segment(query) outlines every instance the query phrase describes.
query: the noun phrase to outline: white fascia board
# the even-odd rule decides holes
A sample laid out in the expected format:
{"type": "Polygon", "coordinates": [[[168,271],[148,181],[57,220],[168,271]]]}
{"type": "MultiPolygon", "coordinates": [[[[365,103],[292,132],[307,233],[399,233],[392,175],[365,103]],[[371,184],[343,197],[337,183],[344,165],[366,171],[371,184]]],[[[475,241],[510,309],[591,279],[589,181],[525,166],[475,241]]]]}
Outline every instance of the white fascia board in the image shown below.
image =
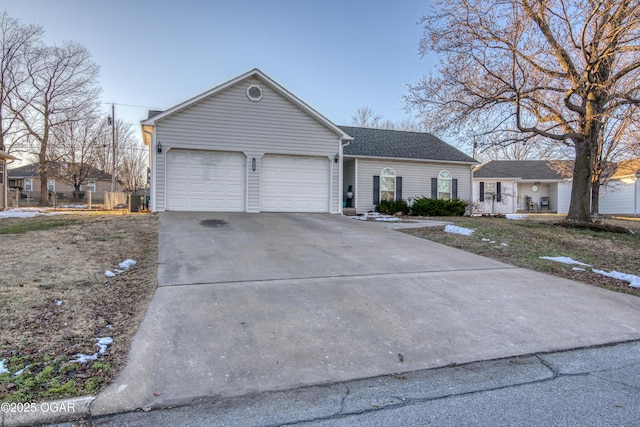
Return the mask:
{"type": "Polygon", "coordinates": [[[457,164],[464,165],[471,165],[476,164],[472,162],[460,161],[444,160],[426,159],[404,158],[397,157],[375,156],[354,155],[346,154],[344,158],[354,159],[371,160],[399,161],[407,161],[427,163],[457,164]]]}

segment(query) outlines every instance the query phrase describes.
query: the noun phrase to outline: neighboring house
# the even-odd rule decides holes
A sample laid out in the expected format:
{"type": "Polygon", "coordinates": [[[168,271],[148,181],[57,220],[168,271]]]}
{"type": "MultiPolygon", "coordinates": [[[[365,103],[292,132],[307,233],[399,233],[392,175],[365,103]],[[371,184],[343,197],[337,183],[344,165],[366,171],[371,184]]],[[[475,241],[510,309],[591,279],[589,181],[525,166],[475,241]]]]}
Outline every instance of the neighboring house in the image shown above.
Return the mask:
{"type": "Polygon", "coordinates": [[[473,199],[477,209],[484,213],[506,214],[521,211],[540,211],[545,212],[568,213],[571,193],[571,172],[570,163],[565,161],[527,160],[522,161],[496,160],[477,167],[473,173],[474,188],[473,193],[473,199]]]}
{"type": "MultiPolygon", "coordinates": [[[[163,112],[151,111],[148,119],[141,122],[144,142],[149,148],[151,204],[151,211],[318,212],[341,213],[348,185],[352,185],[357,209],[362,212],[373,208],[374,176],[380,176],[378,193],[394,198],[431,194],[432,177],[437,179],[440,172],[443,189],[448,179],[452,187],[448,197],[454,197],[453,185],[462,197],[470,197],[472,159],[466,156],[454,159],[447,157],[427,161],[422,151],[416,157],[397,149],[380,154],[376,151],[354,151],[354,147],[364,147],[367,141],[376,146],[378,139],[365,137],[371,130],[338,127],[259,70],[255,69],[163,112]]],[[[409,132],[372,131],[390,136],[389,146],[399,139],[408,139],[409,132]]],[[[440,147],[442,142],[427,134],[414,134],[427,139],[422,144],[436,143],[440,147]]]]}
{"type": "MultiPolygon", "coordinates": [[[[35,198],[39,198],[40,192],[40,177],[37,163],[32,163],[21,167],[9,169],[8,174],[9,188],[14,188],[20,190],[22,197],[35,198]]],[[[97,169],[92,168],[90,175],[86,183],[81,185],[80,190],[85,192],[90,191],[97,194],[92,200],[102,200],[105,192],[111,191],[111,175],[97,169]]],[[[48,171],[48,181],[47,186],[50,193],[55,193],[59,199],[65,198],[72,199],[73,195],[74,187],[60,178],[58,171],[60,167],[57,163],[52,162],[49,167],[48,171]]]]}
{"type": "Polygon", "coordinates": [[[601,187],[599,205],[599,214],[639,215],[640,215],[640,158],[630,160],[622,161],[615,165],[615,170],[606,185],[601,187]]]}
{"type": "Polygon", "coordinates": [[[0,210],[3,210],[7,208],[8,188],[7,165],[7,160],[16,160],[16,158],[6,153],[2,150],[0,150],[0,210]]]}
{"type": "Polygon", "coordinates": [[[349,205],[359,213],[370,211],[382,200],[407,200],[423,196],[438,199],[453,199],[457,198],[470,201],[472,197],[472,168],[479,162],[429,133],[424,133],[340,126],[342,130],[354,138],[344,148],[344,166],[343,193],[354,193],[349,205]]]}

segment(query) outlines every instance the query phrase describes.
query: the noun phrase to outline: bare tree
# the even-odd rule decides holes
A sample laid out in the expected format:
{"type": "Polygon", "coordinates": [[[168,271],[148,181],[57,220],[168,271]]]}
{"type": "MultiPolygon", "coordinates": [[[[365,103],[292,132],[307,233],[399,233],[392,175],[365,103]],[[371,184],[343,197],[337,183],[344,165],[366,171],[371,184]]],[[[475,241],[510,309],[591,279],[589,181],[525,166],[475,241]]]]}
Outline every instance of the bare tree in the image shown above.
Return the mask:
{"type": "Polygon", "coordinates": [[[374,114],[372,109],[368,105],[363,107],[359,107],[354,115],[351,116],[352,119],[351,124],[356,127],[373,128],[377,128],[382,116],[374,114]]]}
{"type": "Polygon", "coordinates": [[[356,114],[352,115],[352,126],[370,128],[374,128],[390,130],[396,130],[418,132],[423,131],[422,126],[409,118],[405,118],[399,122],[394,122],[387,119],[383,120],[383,116],[375,114],[371,108],[367,106],[358,108],[356,114]]]}
{"type": "Polygon", "coordinates": [[[147,174],[148,158],[147,149],[136,139],[132,124],[121,121],[117,121],[118,144],[117,151],[117,172],[118,181],[122,189],[127,192],[134,192],[139,189],[147,186],[147,174]]]}
{"type": "Polygon", "coordinates": [[[29,49],[24,56],[25,68],[28,78],[28,83],[16,89],[16,102],[12,104],[11,109],[23,127],[29,143],[28,151],[38,155],[38,170],[41,182],[39,205],[48,206],[47,178],[50,149],[49,144],[55,141],[53,134],[55,129],[81,119],[93,111],[93,106],[98,97],[100,90],[97,84],[98,66],[92,61],[88,50],[78,43],[68,42],[63,45],[50,47],[45,46],[29,49]]]}
{"type": "Polygon", "coordinates": [[[443,127],[464,126],[468,123],[481,124],[484,133],[503,143],[516,140],[528,141],[534,138],[565,144],[573,149],[574,166],[571,202],[567,220],[590,221],[590,205],[593,171],[604,139],[605,120],[637,114],[640,88],[640,48],[638,44],[640,25],[640,0],[623,1],[609,0],[438,0],[434,6],[434,12],[421,20],[425,29],[420,44],[421,55],[433,51],[440,55],[441,61],[434,73],[409,87],[408,105],[418,108],[426,119],[443,127]]]}
{"type": "Polygon", "coordinates": [[[16,115],[10,110],[17,87],[27,82],[27,77],[24,71],[24,65],[23,61],[25,52],[38,42],[43,33],[42,27],[32,25],[25,25],[7,15],[5,10],[0,15],[0,46],[1,50],[0,67],[0,150],[10,151],[14,144],[19,141],[16,125],[16,115]]]}
{"type": "Polygon", "coordinates": [[[52,141],[49,159],[58,166],[58,177],[74,187],[74,197],[80,193],[81,185],[85,184],[96,174],[97,156],[99,152],[98,137],[106,126],[97,113],[97,104],[92,112],[81,115],[79,119],[63,121],[57,127],[52,130],[52,141]]]}

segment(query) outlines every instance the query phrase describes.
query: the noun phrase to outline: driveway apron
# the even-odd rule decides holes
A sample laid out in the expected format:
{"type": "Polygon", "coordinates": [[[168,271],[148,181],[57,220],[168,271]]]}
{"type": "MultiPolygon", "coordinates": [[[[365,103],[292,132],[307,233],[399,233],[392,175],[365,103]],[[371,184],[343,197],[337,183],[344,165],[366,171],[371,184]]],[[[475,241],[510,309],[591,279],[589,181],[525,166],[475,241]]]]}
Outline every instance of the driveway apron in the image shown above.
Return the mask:
{"type": "Polygon", "coordinates": [[[350,380],[491,359],[640,339],[640,298],[630,296],[512,266],[391,230],[377,223],[358,221],[337,215],[304,214],[172,213],[160,213],[158,287],[133,342],[128,363],[118,378],[92,403],[93,414],[104,414],[146,407],[163,407],[191,403],[199,399],[234,396],[350,380]]]}

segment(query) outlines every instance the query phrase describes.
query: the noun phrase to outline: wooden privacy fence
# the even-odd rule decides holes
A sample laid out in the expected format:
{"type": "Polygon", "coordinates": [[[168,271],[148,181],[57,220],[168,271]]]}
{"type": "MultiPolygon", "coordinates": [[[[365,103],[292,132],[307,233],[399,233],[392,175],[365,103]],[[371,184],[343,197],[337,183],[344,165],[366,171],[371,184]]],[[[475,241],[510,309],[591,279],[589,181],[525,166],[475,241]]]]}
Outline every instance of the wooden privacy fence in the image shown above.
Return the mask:
{"type": "Polygon", "coordinates": [[[104,208],[108,210],[113,209],[119,205],[128,205],[128,197],[127,193],[121,192],[105,192],[104,203],[104,208]]]}

